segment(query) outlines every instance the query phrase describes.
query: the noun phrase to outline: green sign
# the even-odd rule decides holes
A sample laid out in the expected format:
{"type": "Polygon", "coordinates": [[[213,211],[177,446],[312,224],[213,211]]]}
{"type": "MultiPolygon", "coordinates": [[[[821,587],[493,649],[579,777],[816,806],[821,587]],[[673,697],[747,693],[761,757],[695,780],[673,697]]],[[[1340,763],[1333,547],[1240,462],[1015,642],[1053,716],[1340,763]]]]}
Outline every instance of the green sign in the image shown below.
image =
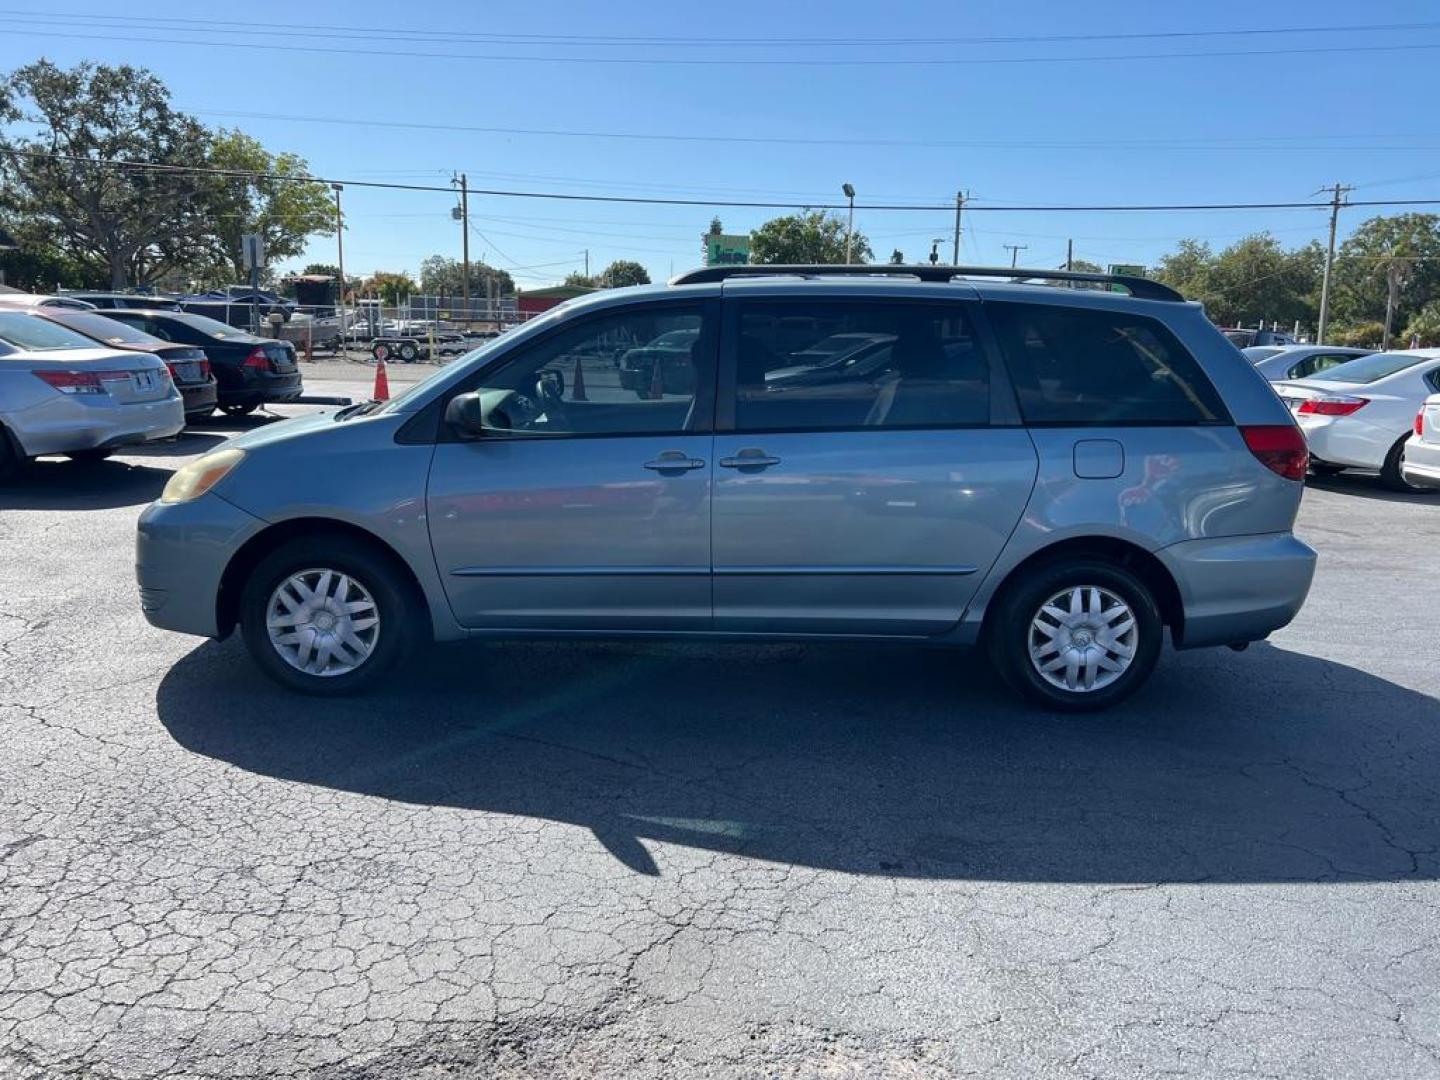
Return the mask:
{"type": "Polygon", "coordinates": [[[705,262],[706,266],[729,265],[742,265],[748,263],[750,252],[750,235],[707,234],[703,237],[705,245],[705,262]]]}
{"type": "MultiPolygon", "coordinates": [[[[1107,270],[1108,274],[1135,277],[1145,277],[1146,266],[1135,264],[1110,264],[1107,270]]],[[[1128,292],[1122,285],[1111,285],[1111,291],[1120,292],[1128,292]]]]}

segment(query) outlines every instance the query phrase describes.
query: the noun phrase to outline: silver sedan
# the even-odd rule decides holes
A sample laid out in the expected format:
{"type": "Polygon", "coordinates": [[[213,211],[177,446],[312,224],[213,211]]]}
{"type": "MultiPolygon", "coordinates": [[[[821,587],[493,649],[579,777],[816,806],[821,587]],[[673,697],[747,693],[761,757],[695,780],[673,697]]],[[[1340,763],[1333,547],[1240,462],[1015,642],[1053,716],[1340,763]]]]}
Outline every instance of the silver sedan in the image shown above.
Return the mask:
{"type": "Polygon", "coordinates": [[[1373,349],[1315,345],[1269,346],[1246,347],[1242,352],[1270,382],[1317,377],[1323,371],[1377,351],[1373,349]]]}
{"type": "Polygon", "coordinates": [[[76,460],[101,460],[119,447],[174,436],[184,427],[183,401],[163,361],[153,355],[98,347],[95,341],[30,311],[0,308],[0,478],[28,459],[46,454],[65,454],[76,460]]]}

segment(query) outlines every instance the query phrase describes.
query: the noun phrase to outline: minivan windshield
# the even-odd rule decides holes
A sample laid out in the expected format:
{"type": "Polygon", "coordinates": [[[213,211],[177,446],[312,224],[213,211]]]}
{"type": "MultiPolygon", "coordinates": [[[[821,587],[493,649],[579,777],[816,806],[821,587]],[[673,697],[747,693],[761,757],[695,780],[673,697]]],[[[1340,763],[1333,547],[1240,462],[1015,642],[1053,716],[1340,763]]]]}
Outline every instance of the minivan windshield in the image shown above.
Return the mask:
{"type": "Polygon", "coordinates": [[[1369,384],[1400,372],[1424,361],[1427,357],[1409,353],[1377,353],[1342,364],[1324,371],[1321,377],[1326,381],[1356,384],[1369,384]]]}

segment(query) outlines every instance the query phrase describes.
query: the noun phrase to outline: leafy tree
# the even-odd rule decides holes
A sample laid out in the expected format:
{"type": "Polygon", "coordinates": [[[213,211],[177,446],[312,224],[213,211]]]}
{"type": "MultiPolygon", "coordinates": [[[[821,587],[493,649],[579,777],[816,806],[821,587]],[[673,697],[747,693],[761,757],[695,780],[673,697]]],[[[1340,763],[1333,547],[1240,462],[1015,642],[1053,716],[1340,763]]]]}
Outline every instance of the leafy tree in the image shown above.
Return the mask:
{"type": "Polygon", "coordinates": [[[1083,259],[1072,259],[1070,269],[1077,272],[1096,273],[1104,273],[1103,269],[1099,264],[1083,259]]]}
{"type": "Polygon", "coordinates": [[[148,283],[170,269],[204,254],[212,223],[204,195],[210,181],[192,174],[146,167],[121,168],[99,164],[97,160],[142,162],[167,166],[191,166],[208,160],[209,136],[199,121],[170,107],[169,92],[152,73],[126,65],[116,67],[85,62],[67,70],[44,59],[0,77],[0,149],[13,151],[0,156],[0,208],[31,221],[52,236],[60,254],[83,267],[87,276],[99,271],[112,288],[148,283]]]}
{"type": "MultiPolygon", "coordinates": [[[[461,296],[464,292],[464,264],[459,260],[436,254],[423,260],[420,267],[420,291],[427,295],[461,296]]],[[[470,265],[470,296],[482,298],[488,296],[487,282],[492,282],[496,295],[512,295],[515,290],[513,279],[508,271],[491,267],[483,262],[472,261],[470,265]]]]}
{"type": "Polygon", "coordinates": [[[723,228],[721,220],[718,216],[713,216],[709,228],[709,235],[716,236],[723,234],[723,228]]]}
{"type": "Polygon", "coordinates": [[[403,272],[376,271],[361,284],[362,293],[378,294],[385,304],[397,305],[402,297],[418,293],[419,288],[415,280],[403,272]]]}
{"type": "Polygon", "coordinates": [[[1154,278],[1178,290],[1189,299],[1199,299],[1210,291],[1210,279],[1215,257],[1209,243],[1194,239],[1182,239],[1175,251],[1162,257],[1153,271],[1154,278]]]}
{"type": "Polygon", "coordinates": [[[32,221],[22,226],[5,225],[4,230],[14,240],[16,248],[0,251],[0,281],[11,287],[37,292],[49,292],[57,288],[105,288],[109,280],[98,268],[85,266],[65,254],[56,242],[32,221]]]}
{"type": "Polygon", "coordinates": [[[599,282],[602,287],[611,288],[649,284],[651,280],[644,266],[638,262],[627,260],[616,260],[606,267],[599,277],[599,282]]]}
{"type": "Polygon", "coordinates": [[[588,276],[579,272],[572,272],[566,276],[563,283],[567,286],[582,287],[591,289],[600,287],[599,279],[594,276],[588,276]]]}
{"type": "Polygon", "coordinates": [[[1297,321],[1311,325],[1316,318],[1324,252],[1316,242],[1288,252],[1272,234],[1260,233],[1245,237],[1216,254],[1202,240],[1182,240],[1175,251],[1163,257],[1154,271],[1157,279],[1178,289],[1188,298],[1203,300],[1212,319],[1223,325],[1255,326],[1262,320],[1287,324],[1297,321]]]}
{"type": "Polygon", "coordinates": [[[1378,347],[1384,335],[1385,329],[1382,322],[1376,320],[1349,325],[1327,332],[1327,342],[1344,346],[1367,348],[1374,348],[1378,347]]]}
{"type": "Polygon", "coordinates": [[[1413,338],[1418,338],[1421,347],[1431,347],[1440,344],[1440,299],[1431,299],[1413,315],[1405,326],[1404,336],[1406,343],[1413,338]]]}
{"type": "MultiPolygon", "coordinates": [[[[772,219],[751,233],[751,262],[759,264],[803,263],[818,264],[845,263],[847,228],[845,219],[819,210],[805,210],[798,213],[772,219]]],[[[852,260],[857,263],[868,263],[873,256],[867,237],[857,231],[853,237],[852,260]]]]}
{"type": "Polygon", "coordinates": [[[893,265],[904,265],[905,259],[903,251],[898,248],[893,248],[889,261],[893,265]]]}
{"type": "Polygon", "coordinates": [[[1440,217],[1434,214],[1408,213],[1386,217],[1376,217],[1363,222],[1340,247],[1333,273],[1332,294],[1333,314],[1337,322],[1357,322],[1383,319],[1386,308],[1389,269],[1398,260],[1414,260],[1406,272],[1404,288],[1399,292],[1395,323],[1402,327],[1430,301],[1440,297],[1440,217]]]}
{"type": "Polygon", "coordinates": [[[306,160],[292,153],[270,154],[258,140],[237,130],[222,130],[212,135],[208,164],[213,168],[244,172],[246,176],[214,176],[209,211],[213,216],[210,226],[224,270],[239,282],[246,278],[241,237],[253,233],[263,236],[266,262],[272,264],[304,253],[309,236],[335,234],[334,211],[327,186],[319,183],[304,183],[270,177],[300,177],[310,175],[306,160]]]}

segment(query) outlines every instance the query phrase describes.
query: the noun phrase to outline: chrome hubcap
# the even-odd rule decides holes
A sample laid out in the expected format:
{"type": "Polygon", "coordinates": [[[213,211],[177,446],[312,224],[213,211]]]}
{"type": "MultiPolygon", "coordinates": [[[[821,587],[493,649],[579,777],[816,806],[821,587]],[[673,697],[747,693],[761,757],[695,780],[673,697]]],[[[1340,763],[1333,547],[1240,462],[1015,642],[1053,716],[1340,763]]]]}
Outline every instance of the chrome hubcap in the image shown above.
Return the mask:
{"type": "Polygon", "coordinates": [[[378,641],[380,622],[378,608],[371,594],[356,580],[333,569],[317,568],[298,571],[280,583],[272,593],[267,606],[266,623],[271,646],[291,667],[308,674],[330,678],[355,670],[371,656],[378,641]]]}
{"type": "Polygon", "coordinates": [[[1031,622],[1028,635],[1028,655],[1037,672],[1050,684],[1065,691],[1083,693],[1101,689],[1117,680],[1133,662],[1138,642],[1138,626],[1133,612],[1126,602],[1109,590],[1091,586],[1067,589],[1052,596],[1038,611],[1031,622]]]}

